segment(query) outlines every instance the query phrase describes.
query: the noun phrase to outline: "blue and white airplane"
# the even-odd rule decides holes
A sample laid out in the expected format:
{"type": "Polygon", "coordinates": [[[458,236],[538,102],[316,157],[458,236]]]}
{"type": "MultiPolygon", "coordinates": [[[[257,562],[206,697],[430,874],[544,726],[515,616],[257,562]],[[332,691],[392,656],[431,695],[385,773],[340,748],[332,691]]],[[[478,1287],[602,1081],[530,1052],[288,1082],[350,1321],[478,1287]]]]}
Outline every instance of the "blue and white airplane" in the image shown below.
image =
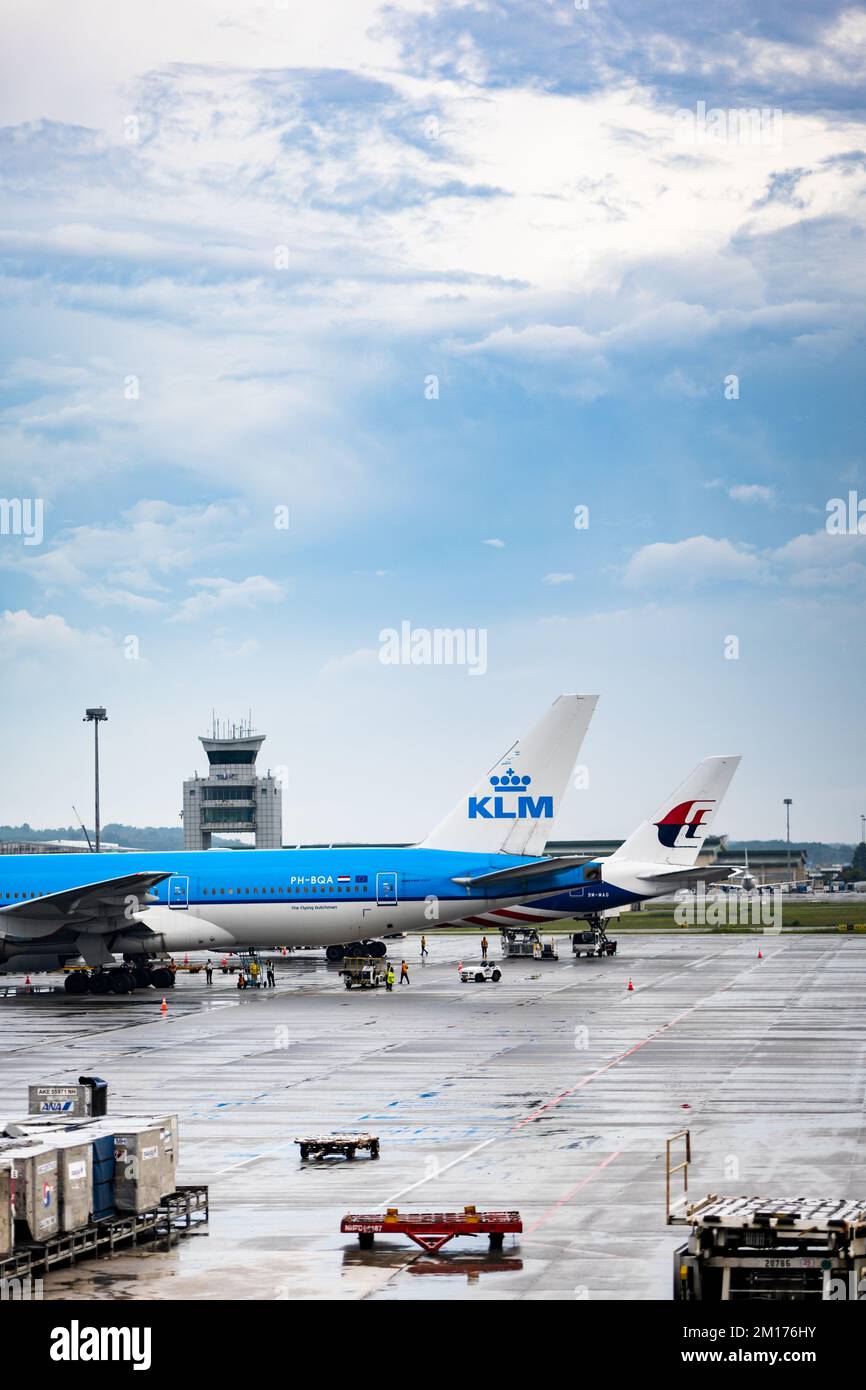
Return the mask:
{"type": "Polygon", "coordinates": [[[598,697],[562,694],[525,739],[517,740],[421,844],[398,848],[383,846],[101,854],[96,862],[81,854],[0,856],[0,973],[45,971],[82,963],[88,968],[66,976],[68,993],[121,993],[150,984],[168,988],[174,976],[160,959],[173,952],[199,950],[223,953],[270,945],[335,947],[411,929],[430,929],[529,902],[549,904],[555,915],[579,915],[576,905],[594,911],[670,891],[711,871],[691,869],[739,758],[708,759],[689,779],[678,804],[667,803],[657,822],[644,825],[609,861],[543,856],[598,697]]]}

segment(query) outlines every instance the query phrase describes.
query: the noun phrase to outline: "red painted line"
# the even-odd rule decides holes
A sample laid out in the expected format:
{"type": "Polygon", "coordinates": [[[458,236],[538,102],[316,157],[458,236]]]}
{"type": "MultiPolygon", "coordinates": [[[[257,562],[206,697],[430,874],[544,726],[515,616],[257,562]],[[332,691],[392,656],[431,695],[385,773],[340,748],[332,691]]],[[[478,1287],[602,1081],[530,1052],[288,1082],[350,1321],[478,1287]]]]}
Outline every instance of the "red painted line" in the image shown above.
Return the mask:
{"type": "Polygon", "coordinates": [[[535,921],[538,919],[530,913],[508,909],[495,909],[495,914],[502,917],[511,918],[523,921],[535,921]]]}
{"type": "Polygon", "coordinates": [[[576,1184],[534,1222],[526,1228],[526,1233],[530,1234],[536,1230],[548,1220],[552,1215],[598,1175],[604,1169],[625,1151],[625,1146],[622,1146],[602,1160],[592,1171],[576,1184]]]}
{"type": "Polygon", "coordinates": [[[639,1042],[626,1050],[569,1088],[539,1107],[512,1127],[514,1131],[531,1122],[569,1097],[667,1031],[696,1009],[702,1001],[697,1002],[639,1042]]]}

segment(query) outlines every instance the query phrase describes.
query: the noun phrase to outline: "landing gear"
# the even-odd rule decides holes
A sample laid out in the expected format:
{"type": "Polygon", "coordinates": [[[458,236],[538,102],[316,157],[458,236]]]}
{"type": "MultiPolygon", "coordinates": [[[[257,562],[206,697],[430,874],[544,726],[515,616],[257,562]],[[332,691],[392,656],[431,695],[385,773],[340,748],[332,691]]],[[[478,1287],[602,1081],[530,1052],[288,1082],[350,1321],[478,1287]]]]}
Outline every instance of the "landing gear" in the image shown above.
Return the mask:
{"type": "Polygon", "coordinates": [[[602,913],[592,913],[583,918],[576,918],[575,921],[581,924],[585,930],[578,930],[572,934],[572,952],[578,959],[581,955],[601,957],[615,955],[617,950],[617,940],[606,937],[605,918],[602,913]]]}
{"type": "Polygon", "coordinates": [[[352,942],[346,945],[331,945],[326,948],[326,959],[330,962],[334,963],[342,961],[346,956],[366,956],[372,958],[384,958],[387,954],[387,944],[382,941],[368,940],[352,942]]]}
{"type": "Polygon", "coordinates": [[[174,972],[167,967],[159,966],[153,968],[148,964],[126,960],[123,965],[115,968],[94,970],[90,972],[83,970],[75,970],[67,975],[64,982],[65,993],[73,996],[114,994],[121,995],[131,993],[137,989],[145,989],[151,986],[161,990],[172,988],[176,982],[174,972]]]}

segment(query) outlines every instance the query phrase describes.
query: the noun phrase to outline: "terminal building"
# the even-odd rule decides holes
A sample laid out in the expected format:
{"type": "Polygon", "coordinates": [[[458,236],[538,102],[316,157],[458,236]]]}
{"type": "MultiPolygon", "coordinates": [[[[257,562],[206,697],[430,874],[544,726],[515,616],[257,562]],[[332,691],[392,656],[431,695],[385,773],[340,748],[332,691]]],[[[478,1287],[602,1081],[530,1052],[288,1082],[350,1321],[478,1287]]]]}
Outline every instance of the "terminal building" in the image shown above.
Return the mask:
{"type": "Polygon", "coordinates": [[[211,735],[199,736],[210,766],[205,777],[195,775],[183,782],[183,812],[184,846],[185,850],[208,850],[213,835],[253,834],[256,848],[280,848],[282,843],[282,789],[275,776],[257,776],[256,760],[266,736],[255,732],[249,722],[238,724],[219,724],[214,720],[211,735]]]}

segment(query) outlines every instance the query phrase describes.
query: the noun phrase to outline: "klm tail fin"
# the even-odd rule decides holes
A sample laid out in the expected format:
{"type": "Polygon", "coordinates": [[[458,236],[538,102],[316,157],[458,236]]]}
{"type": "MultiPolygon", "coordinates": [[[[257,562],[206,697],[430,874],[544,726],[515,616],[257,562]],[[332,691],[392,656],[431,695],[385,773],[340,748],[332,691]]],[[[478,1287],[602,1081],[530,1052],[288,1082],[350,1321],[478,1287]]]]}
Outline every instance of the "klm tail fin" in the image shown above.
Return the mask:
{"type": "Polygon", "coordinates": [[[711,827],[717,810],[739,765],[740,755],[710,757],[702,761],[687,778],[662,804],[652,819],[644,822],[611,857],[611,861],[626,860],[642,863],[687,867],[695,865],[704,840],[711,827]]]}
{"type": "Polygon", "coordinates": [[[562,800],[598,699],[595,695],[562,694],[527,736],[514,742],[483,778],[434,829],[421,844],[426,848],[536,856],[542,854],[561,806],[562,800]]]}

